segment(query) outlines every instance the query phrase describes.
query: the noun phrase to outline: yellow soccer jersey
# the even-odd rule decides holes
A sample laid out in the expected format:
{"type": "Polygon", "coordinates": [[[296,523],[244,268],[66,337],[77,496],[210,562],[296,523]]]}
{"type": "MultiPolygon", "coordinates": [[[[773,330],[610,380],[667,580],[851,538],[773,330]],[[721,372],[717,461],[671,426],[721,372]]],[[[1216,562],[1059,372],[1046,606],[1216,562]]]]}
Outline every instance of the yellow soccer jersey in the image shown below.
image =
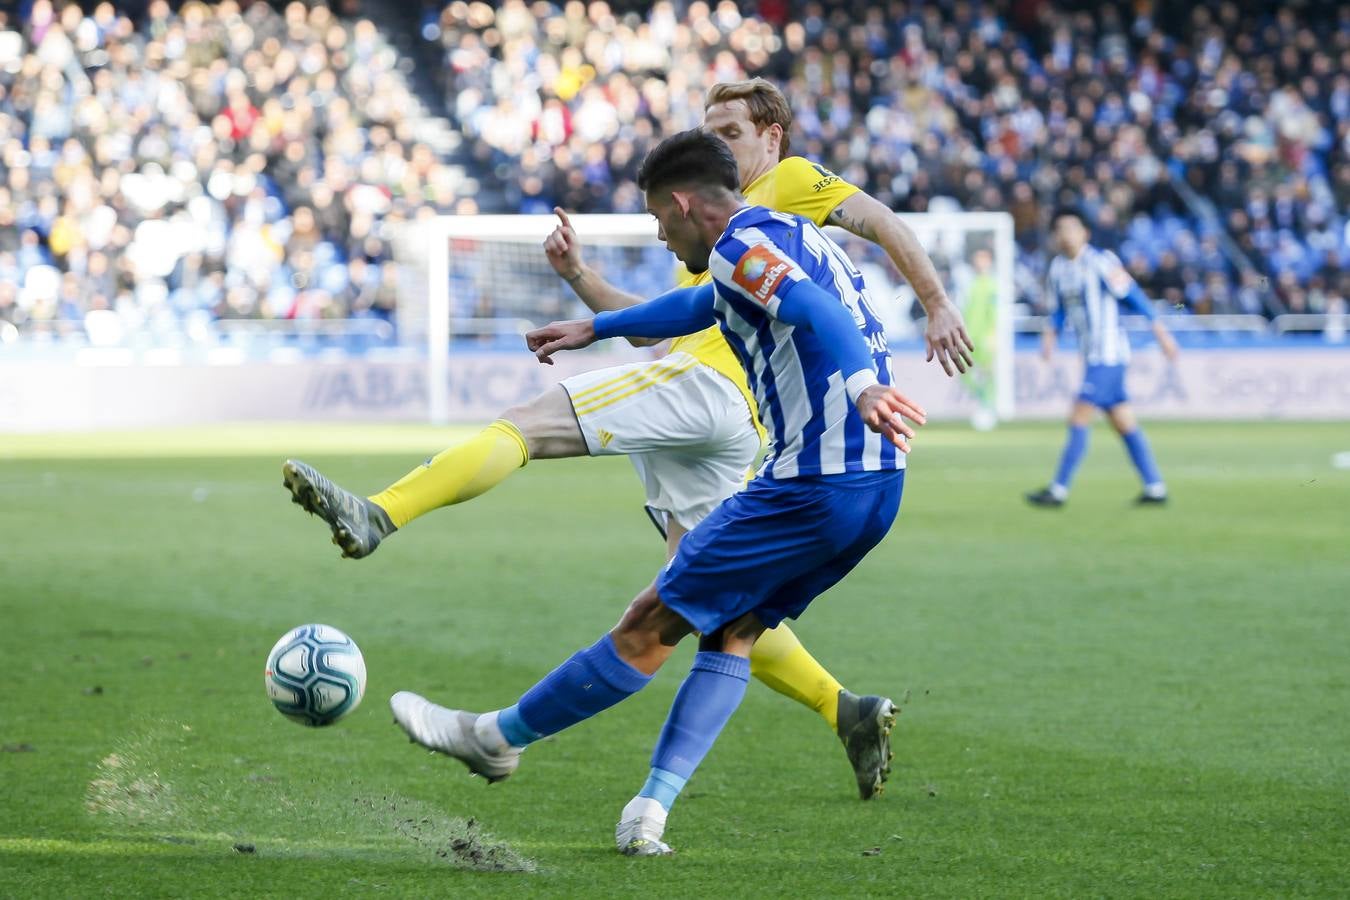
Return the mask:
{"type": "MultiPolygon", "coordinates": [[[[822,226],[831,212],[843,201],[860,190],[823,167],[801,157],[784,158],[773,168],[759,177],[745,189],[744,194],[749,203],[808,218],[822,226]]],[[[717,325],[700,332],[674,339],[670,352],[685,352],[732,380],[744,396],[752,412],[752,418],[762,435],[754,399],[750,391],[743,366],[721,334],[717,325]]],[[[680,287],[705,284],[711,280],[711,274],[690,275],[682,266],[677,266],[677,282],[680,287]]]]}

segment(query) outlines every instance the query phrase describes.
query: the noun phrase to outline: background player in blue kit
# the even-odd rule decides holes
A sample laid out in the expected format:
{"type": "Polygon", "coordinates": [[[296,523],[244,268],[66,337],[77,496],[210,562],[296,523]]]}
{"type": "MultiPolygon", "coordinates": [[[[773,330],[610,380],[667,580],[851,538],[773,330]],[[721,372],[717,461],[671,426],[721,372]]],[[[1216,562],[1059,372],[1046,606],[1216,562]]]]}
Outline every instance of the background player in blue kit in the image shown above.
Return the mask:
{"type": "Polygon", "coordinates": [[[899,510],[910,427],[901,416],[922,424],[925,413],[891,385],[890,352],[856,266],[808,219],[746,204],[740,194],[737,164],[729,148],[713,134],[694,129],[666,139],[643,161],[638,180],[664,240],[691,272],[711,271],[713,283],[671,291],[654,301],[587,319],[551,324],[527,336],[540,361],[551,362],[551,354],[613,336],[666,337],[689,334],[717,323],[744,366],[772,447],[760,473],[744,490],[728,498],[690,532],[656,581],[637,595],[617,625],[592,646],[578,652],[507,708],[481,715],[444,708],[406,691],[390,698],[396,720],[415,742],[464,761],[471,770],[495,780],[511,775],[527,745],[590,717],[642,689],[684,636],[699,632],[700,647],[657,742],[648,780],[621,814],[615,838],[619,850],[633,856],[671,853],[662,840],[667,812],[745,694],[751,649],[762,630],[801,614],[812,600],[844,577],[885,535],[899,510]]]}
{"type": "Polygon", "coordinates": [[[1103,410],[1124,443],[1144,486],[1136,502],[1145,505],[1161,505],[1167,501],[1167,489],[1148,443],[1129,405],[1124,382],[1131,349],[1120,318],[1124,305],[1149,319],[1160,348],[1170,362],[1178,356],[1177,344],[1157,316],[1145,295],[1114,253],[1088,245],[1088,231],[1078,211],[1063,208],[1055,213],[1054,231],[1060,254],[1051,261],[1047,277],[1047,292],[1054,304],[1054,314],[1042,337],[1042,354],[1049,361],[1055,348],[1059,331],[1068,323],[1076,333],[1085,366],[1083,386],[1071,409],[1068,436],[1053,480],[1049,486],[1025,496],[1033,506],[1060,507],[1066,502],[1074,473],[1087,452],[1090,425],[1098,409],[1103,410]]]}

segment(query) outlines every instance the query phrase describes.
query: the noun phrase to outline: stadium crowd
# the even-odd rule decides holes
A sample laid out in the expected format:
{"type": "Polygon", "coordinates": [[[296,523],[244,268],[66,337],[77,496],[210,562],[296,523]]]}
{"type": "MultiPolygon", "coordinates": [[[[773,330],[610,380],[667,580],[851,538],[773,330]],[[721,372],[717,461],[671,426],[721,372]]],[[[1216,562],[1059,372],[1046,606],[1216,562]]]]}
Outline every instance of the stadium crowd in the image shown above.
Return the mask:
{"type": "Polygon", "coordinates": [[[794,151],[821,160],[899,210],[1008,210],[1014,217],[1019,247],[1019,295],[1038,305],[1050,207],[1069,200],[1087,211],[1098,243],[1117,250],[1146,289],[1175,309],[1221,313],[1317,312],[1343,307],[1350,290],[1350,7],[1333,4],[1300,15],[1288,7],[1266,16],[1234,2],[1210,4],[1102,3],[1091,12],[1064,12],[1045,2],[786,2],[656,2],[645,15],[617,12],[604,1],[552,4],[508,0],[498,6],[457,1],[428,9],[422,35],[443,45],[449,113],[468,136],[485,187],[478,204],[511,212],[546,212],[556,203],[581,211],[635,211],[641,202],[633,180],[637,163],[656,139],[700,121],[704,89],[716,81],[762,75],[782,84],[796,111],[794,151]]]}
{"type": "Polygon", "coordinates": [[[341,21],[327,9],[291,2],[281,13],[266,4],[186,2],[175,12],[165,0],[151,0],[141,21],[133,21],[106,1],[88,8],[34,0],[25,20],[0,22],[0,322],[44,322],[73,328],[89,310],[115,309],[125,330],[179,327],[201,319],[390,317],[395,303],[395,271],[389,246],[393,227],[423,204],[449,203],[448,169],[427,147],[411,140],[409,91],[395,69],[397,57],[368,21],[341,21]]]}
{"type": "MultiPolygon", "coordinates": [[[[372,24],[294,1],[279,11],[265,3],[151,0],[134,20],[114,5],[29,0],[21,17],[0,18],[0,321],[78,323],[89,310],[114,309],[127,328],[209,319],[391,317],[397,294],[391,240],[401,222],[435,212],[640,211],[635,168],[654,141],[700,122],[704,90],[716,81],[763,75],[782,84],[795,109],[794,151],[820,160],[900,210],[1007,210],[1015,218],[1019,299],[1039,307],[1050,208],[1068,199],[1086,211],[1100,244],[1116,249],[1150,294],[1181,311],[1261,314],[1344,310],[1350,288],[1350,6],[1254,13],[1246,4],[1102,3],[1090,12],[1065,12],[1042,0],[990,2],[658,2],[628,13],[601,0],[430,3],[421,30],[442,52],[446,115],[466,139],[453,159],[417,139],[417,105],[394,52],[372,24]]],[[[485,298],[472,312],[503,315],[485,298]]]]}

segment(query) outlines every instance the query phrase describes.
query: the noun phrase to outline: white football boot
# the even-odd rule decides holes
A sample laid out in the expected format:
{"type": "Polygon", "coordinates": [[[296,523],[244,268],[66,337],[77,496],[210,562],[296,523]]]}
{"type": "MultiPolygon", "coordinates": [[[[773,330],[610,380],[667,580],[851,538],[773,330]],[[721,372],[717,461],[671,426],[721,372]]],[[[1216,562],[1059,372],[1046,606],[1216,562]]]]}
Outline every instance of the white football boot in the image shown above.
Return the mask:
{"type": "Polygon", "coordinates": [[[484,715],[441,707],[414,693],[402,691],[391,696],[390,705],[396,722],[412,741],[430,750],[450,756],[463,762],[472,773],[485,777],[490,783],[503,780],[511,775],[518,766],[521,749],[503,744],[495,748],[487,729],[475,728],[484,715]]]}
{"type": "Polygon", "coordinates": [[[659,856],[672,855],[675,851],[661,840],[666,822],[667,812],[654,798],[636,797],[625,806],[616,829],[616,846],[620,853],[629,856],[659,856]]]}

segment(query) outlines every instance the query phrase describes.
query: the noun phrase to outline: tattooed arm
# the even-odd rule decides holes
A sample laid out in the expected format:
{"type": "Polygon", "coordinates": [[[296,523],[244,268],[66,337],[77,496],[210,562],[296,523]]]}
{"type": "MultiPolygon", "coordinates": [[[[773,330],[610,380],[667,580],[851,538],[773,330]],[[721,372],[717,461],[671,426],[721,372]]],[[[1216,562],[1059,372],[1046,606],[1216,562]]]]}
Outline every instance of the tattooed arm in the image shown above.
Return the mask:
{"type": "Polygon", "coordinates": [[[886,206],[861,190],[841,202],[828,216],[827,222],[841,227],[882,247],[915,291],[928,319],[925,335],[928,361],[936,357],[946,373],[964,372],[974,363],[969,352],[975,348],[966,331],[961,313],[947,296],[937,272],[913,231],[886,206]]]}

